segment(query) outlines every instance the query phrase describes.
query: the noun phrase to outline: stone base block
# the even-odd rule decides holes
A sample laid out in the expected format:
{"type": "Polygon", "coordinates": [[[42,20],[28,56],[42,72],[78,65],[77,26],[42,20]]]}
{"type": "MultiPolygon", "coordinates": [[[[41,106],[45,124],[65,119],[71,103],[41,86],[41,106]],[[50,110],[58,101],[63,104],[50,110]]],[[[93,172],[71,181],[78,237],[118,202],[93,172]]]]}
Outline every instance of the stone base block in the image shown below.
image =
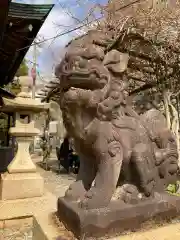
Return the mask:
{"type": "Polygon", "coordinates": [[[0,186],[0,200],[11,200],[28,198],[39,197],[43,195],[44,193],[44,181],[40,174],[36,173],[14,173],[12,174],[6,173],[2,174],[1,173],[0,186]]]}
{"type": "Polygon", "coordinates": [[[100,237],[111,237],[119,235],[128,231],[135,231],[139,229],[143,228],[147,225],[155,223],[156,224],[167,222],[171,219],[176,218],[180,213],[180,197],[170,196],[165,194],[161,196],[161,198],[145,201],[138,204],[130,205],[114,201],[106,208],[97,209],[91,210],[84,210],[79,208],[76,202],[69,202],[63,198],[58,198],[58,212],[57,212],[59,220],[64,223],[68,230],[72,231],[78,239],[96,239],[100,237]]]}
{"type": "Polygon", "coordinates": [[[34,216],[36,217],[40,215],[47,216],[49,213],[54,212],[57,210],[57,201],[56,197],[52,194],[48,192],[45,191],[45,194],[41,197],[30,198],[11,200],[0,200],[0,221],[2,220],[13,219],[21,217],[30,217],[34,216]]]}
{"type": "MultiPolygon", "coordinates": [[[[0,200],[0,240],[4,240],[7,238],[3,238],[2,233],[4,233],[4,229],[7,228],[17,230],[17,224],[18,222],[18,228],[21,227],[29,225],[32,226],[33,235],[31,239],[36,240],[56,240],[59,236],[64,236],[65,230],[63,232],[58,223],[57,225],[54,217],[57,210],[57,200],[56,196],[49,192],[45,190],[44,196],[38,197],[21,199],[11,200],[0,200]]],[[[20,239],[20,236],[16,238],[15,236],[10,236],[14,239],[20,239]]],[[[74,238],[68,238],[68,240],[72,240],[74,238]]],[[[21,239],[25,239],[25,235],[24,238],[21,239]]]]}

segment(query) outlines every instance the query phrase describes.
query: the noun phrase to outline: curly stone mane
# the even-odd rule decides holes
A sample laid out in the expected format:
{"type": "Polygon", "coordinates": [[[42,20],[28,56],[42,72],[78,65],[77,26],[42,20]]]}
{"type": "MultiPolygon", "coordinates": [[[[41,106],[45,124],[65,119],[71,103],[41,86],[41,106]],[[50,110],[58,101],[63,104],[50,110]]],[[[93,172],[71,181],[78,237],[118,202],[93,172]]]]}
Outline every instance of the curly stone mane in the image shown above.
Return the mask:
{"type": "Polygon", "coordinates": [[[127,80],[125,76],[125,72],[127,67],[128,59],[128,54],[124,54],[114,50],[105,54],[108,45],[112,40],[104,33],[100,31],[95,31],[93,30],[88,32],[88,34],[81,37],[77,39],[70,43],[67,47],[67,52],[64,59],[56,69],[56,74],[61,80],[61,84],[62,88],[66,88],[75,87],[84,89],[89,90],[99,90],[101,97],[97,106],[97,116],[102,119],[110,120],[113,118],[117,118],[119,114],[123,114],[120,110],[120,106],[126,106],[126,99],[125,92],[127,88],[128,84],[127,80]],[[97,35],[99,35],[98,41],[97,39],[97,35]],[[80,81],[81,77],[83,81],[80,81]]]}
{"type": "Polygon", "coordinates": [[[99,30],[93,30],[75,40],[68,44],[66,55],[56,69],[56,75],[60,80],[60,103],[64,124],[69,135],[74,138],[75,146],[77,152],[80,157],[80,169],[76,181],[68,189],[65,196],[68,199],[79,202],[79,207],[90,208],[95,208],[107,206],[111,200],[118,186],[122,189],[118,197],[122,201],[140,201],[144,198],[152,197],[156,191],[163,191],[165,186],[176,179],[178,167],[177,162],[177,147],[172,133],[167,129],[164,117],[159,111],[151,109],[145,114],[140,116],[127,104],[127,92],[128,82],[126,77],[126,73],[129,58],[128,54],[119,52],[118,50],[108,48],[112,45],[113,39],[111,35],[99,30]]]}

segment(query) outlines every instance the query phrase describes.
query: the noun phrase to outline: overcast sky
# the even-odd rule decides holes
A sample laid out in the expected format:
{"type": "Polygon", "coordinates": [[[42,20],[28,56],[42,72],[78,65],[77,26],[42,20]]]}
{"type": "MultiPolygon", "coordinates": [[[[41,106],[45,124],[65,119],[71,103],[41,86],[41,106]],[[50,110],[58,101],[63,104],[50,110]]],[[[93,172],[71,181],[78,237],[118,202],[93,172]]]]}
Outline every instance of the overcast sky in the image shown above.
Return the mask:
{"type": "MultiPolygon", "coordinates": [[[[52,10],[45,22],[40,30],[38,38],[42,40],[52,38],[61,33],[71,28],[70,26],[74,27],[75,25],[73,18],[69,15],[69,10],[65,8],[71,6],[70,10],[73,15],[79,19],[83,19],[87,14],[88,9],[92,7],[94,3],[105,4],[109,0],[13,0],[13,2],[25,3],[30,4],[55,4],[55,6],[52,10]],[[79,2],[79,4],[76,3],[79,2]]],[[[38,50],[38,55],[37,59],[38,63],[38,69],[41,75],[50,75],[54,70],[54,66],[59,62],[62,55],[64,51],[64,45],[73,37],[80,33],[78,31],[73,33],[64,35],[64,36],[49,40],[39,45],[38,50]]],[[[26,57],[28,60],[32,61],[32,48],[30,48],[26,57]]],[[[31,63],[29,63],[29,64],[31,68],[31,63]]]]}

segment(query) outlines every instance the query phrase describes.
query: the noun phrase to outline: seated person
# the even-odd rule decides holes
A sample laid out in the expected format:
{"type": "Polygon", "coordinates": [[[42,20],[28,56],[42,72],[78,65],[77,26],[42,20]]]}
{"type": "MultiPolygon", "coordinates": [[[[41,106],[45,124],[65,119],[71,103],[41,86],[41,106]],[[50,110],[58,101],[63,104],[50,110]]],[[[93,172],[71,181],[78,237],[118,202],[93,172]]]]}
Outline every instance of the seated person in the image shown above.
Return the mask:
{"type": "Polygon", "coordinates": [[[59,151],[57,151],[57,155],[59,162],[59,168],[60,170],[60,165],[62,165],[69,173],[70,164],[71,166],[70,161],[70,157],[69,157],[73,150],[71,149],[70,148],[69,139],[67,135],[64,139],[63,143],[62,143],[59,151]]]}
{"type": "Polygon", "coordinates": [[[69,140],[70,139],[66,136],[64,139],[63,143],[61,144],[60,151],[60,156],[59,157],[64,159],[65,161],[67,159],[69,154],[73,151],[70,147],[69,140]]]}
{"type": "MultiPolygon", "coordinates": [[[[78,163],[77,165],[78,159],[77,154],[74,152],[73,147],[71,143],[71,141],[67,135],[64,139],[63,143],[62,143],[59,151],[57,151],[57,155],[59,162],[59,171],[60,169],[60,165],[62,165],[69,173],[70,168],[73,169],[71,168],[77,169],[79,165],[78,163]]],[[[76,171],[77,173],[77,170],[76,171]]]]}

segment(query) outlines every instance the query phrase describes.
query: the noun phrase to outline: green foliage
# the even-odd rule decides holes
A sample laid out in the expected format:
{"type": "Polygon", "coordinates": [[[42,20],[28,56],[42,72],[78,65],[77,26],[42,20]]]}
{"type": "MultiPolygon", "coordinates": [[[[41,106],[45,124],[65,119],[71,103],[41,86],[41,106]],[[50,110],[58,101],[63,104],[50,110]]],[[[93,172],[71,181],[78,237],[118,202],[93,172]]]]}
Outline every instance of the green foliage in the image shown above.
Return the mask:
{"type": "Polygon", "coordinates": [[[20,87],[19,81],[18,80],[14,80],[14,81],[10,83],[6,86],[5,85],[5,89],[6,89],[12,93],[16,95],[19,93],[21,88],[20,87]]]}
{"type": "Polygon", "coordinates": [[[22,76],[28,75],[28,68],[27,64],[26,59],[23,59],[23,60],[16,74],[17,77],[22,76]]]}
{"type": "MultiPolygon", "coordinates": [[[[20,92],[20,85],[18,79],[15,80],[7,85],[7,86],[4,87],[11,92],[16,95],[20,92]]],[[[28,75],[28,67],[25,59],[24,58],[16,74],[16,76],[17,78],[21,76],[25,76],[28,75]]]]}
{"type": "Polygon", "coordinates": [[[180,187],[180,181],[178,181],[174,184],[169,184],[166,189],[166,193],[167,192],[172,195],[179,196],[180,196],[180,193],[178,191],[180,187]]]}

